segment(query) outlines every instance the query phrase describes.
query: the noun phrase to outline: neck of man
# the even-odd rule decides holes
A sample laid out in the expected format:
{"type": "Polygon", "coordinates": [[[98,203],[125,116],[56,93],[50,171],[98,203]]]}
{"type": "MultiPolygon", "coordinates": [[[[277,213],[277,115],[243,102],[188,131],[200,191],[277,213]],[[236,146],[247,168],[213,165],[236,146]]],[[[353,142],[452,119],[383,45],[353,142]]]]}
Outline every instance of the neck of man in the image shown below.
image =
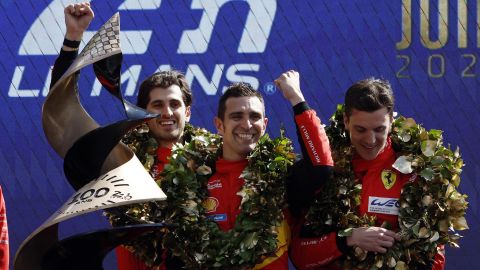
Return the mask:
{"type": "Polygon", "coordinates": [[[233,161],[238,161],[243,160],[247,158],[247,155],[243,155],[236,153],[235,152],[226,150],[224,146],[222,149],[222,158],[225,160],[235,162],[233,161]]]}
{"type": "Polygon", "coordinates": [[[159,147],[167,148],[171,149],[175,143],[182,142],[183,142],[183,140],[181,136],[178,140],[164,140],[156,139],[157,142],[159,147]]]}

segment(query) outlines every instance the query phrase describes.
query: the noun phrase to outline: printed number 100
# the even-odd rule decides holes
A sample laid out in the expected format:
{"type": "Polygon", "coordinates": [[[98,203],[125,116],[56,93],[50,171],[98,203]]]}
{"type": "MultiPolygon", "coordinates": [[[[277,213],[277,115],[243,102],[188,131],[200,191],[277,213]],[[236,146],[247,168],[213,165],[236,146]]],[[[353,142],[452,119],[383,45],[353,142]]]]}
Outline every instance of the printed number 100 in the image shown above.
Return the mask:
{"type": "Polygon", "coordinates": [[[105,187],[94,190],[96,189],[89,189],[85,191],[82,193],[77,193],[68,204],[68,205],[89,199],[93,196],[95,198],[99,198],[103,197],[109,193],[110,189],[105,187]]]}

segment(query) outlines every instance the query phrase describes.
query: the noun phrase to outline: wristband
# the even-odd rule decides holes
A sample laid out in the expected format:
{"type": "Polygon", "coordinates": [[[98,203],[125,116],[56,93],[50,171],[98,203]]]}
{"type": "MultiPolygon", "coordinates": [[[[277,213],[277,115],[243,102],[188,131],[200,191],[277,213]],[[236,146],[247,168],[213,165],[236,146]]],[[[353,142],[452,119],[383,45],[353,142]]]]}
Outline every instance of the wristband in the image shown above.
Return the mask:
{"type": "Polygon", "coordinates": [[[65,38],[63,42],[63,45],[70,48],[74,48],[74,49],[79,47],[80,43],[80,41],[75,41],[69,40],[65,38]]]}

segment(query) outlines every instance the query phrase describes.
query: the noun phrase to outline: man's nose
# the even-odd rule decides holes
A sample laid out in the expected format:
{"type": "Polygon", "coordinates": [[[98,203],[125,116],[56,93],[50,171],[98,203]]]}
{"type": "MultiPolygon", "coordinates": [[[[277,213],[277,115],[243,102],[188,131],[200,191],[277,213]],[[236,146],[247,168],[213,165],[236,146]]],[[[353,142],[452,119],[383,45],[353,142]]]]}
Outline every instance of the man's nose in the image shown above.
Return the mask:
{"type": "Polygon", "coordinates": [[[173,110],[168,106],[164,106],[166,107],[162,108],[161,112],[162,116],[162,118],[168,118],[172,116],[173,114],[173,110]]]}
{"type": "Polygon", "coordinates": [[[252,123],[251,118],[250,120],[247,116],[247,118],[242,119],[241,126],[245,129],[249,129],[253,126],[252,123]]]}
{"type": "Polygon", "coordinates": [[[374,132],[368,132],[365,137],[365,142],[371,145],[374,145],[376,143],[376,139],[375,134],[374,132]]]}

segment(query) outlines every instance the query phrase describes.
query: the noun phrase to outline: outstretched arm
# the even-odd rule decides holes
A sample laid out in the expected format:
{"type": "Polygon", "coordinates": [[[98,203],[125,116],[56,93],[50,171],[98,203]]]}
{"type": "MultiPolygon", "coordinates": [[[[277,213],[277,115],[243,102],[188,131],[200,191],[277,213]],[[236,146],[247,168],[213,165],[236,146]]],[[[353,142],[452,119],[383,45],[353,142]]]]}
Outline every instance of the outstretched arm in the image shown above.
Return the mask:
{"type": "Polygon", "coordinates": [[[59,80],[77,56],[79,45],[84,33],[95,16],[89,2],[83,2],[83,3],[71,4],[65,7],[64,11],[66,30],[65,39],[59,57],[56,59],[52,73],[52,78],[50,88],[59,80]]]}
{"type": "Polygon", "coordinates": [[[302,148],[303,159],[304,158],[308,159],[312,166],[319,166],[324,165],[329,166],[333,166],[328,139],[321,123],[314,110],[309,107],[300,88],[300,76],[298,72],[291,70],[280,75],[280,77],[275,80],[275,83],[279,88],[285,98],[292,104],[295,115],[295,121],[297,125],[297,131],[299,134],[299,142],[302,148]]]}
{"type": "Polygon", "coordinates": [[[291,174],[287,180],[287,198],[291,212],[294,217],[300,216],[308,208],[314,197],[314,196],[329,178],[333,164],[330,149],[329,142],[324,129],[315,111],[310,108],[306,102],[300,87],[300,76],[298,72],[291,70],[280,75],[275,82],[285,98],[292,104],[295,116],[295,121],[297,129],[297,135],[303,156],[302,160],[298,161],[292,168],[291,174]]]}

